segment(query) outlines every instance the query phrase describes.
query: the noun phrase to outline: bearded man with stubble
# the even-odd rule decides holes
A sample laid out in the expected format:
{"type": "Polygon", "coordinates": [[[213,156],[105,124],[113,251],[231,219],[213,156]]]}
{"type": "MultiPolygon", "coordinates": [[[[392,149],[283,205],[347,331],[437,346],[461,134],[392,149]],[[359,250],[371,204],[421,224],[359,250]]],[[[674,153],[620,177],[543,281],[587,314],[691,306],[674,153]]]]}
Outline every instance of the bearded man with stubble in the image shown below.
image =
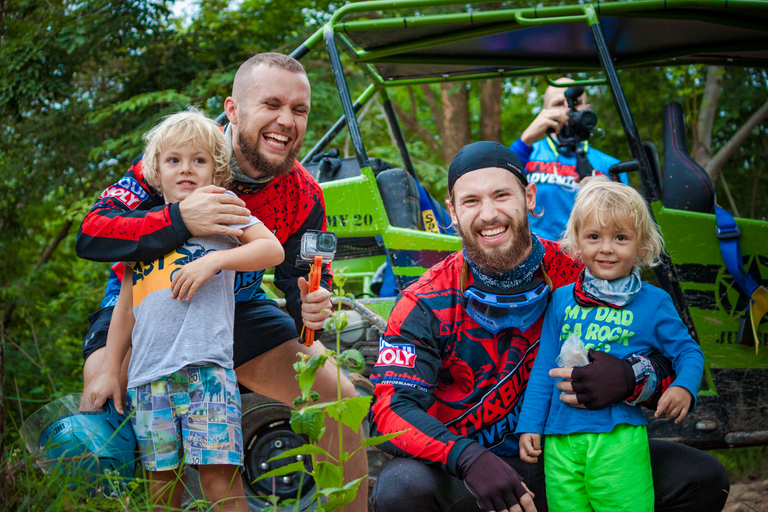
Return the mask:
{"type": "MultiPolygon", "coordinates": [[[[529,226],[529,214],[537,205],[537,185],[529,182],[523,164],[512,150],[496,142],[481,141],[464,146],[449,166],[447,207],[461,236],[463,248],[434,266],[398,296],[380,344],[380,356],[370,378],[375,383],[374,400],[370,413],[371,435],[402,433],[378,447],[395,457],[381,470],[371,497],[376,512],[543,512],[547,510],[543,456],[533,465],[521,461],[515,430],[536,354],[550,292],[578,280],[583,266],[561,250],[559,243],[539,237],[529,226]]],[[[653,408],[670,380],[673,365],[659,353],[620,360],[605,352],[589,350],[590,365],[550,370],[566,404],[596,410],[618,402],[653,408]]],[[[722,465],[712,456],[684,445],[652,439],[649,443],[656,511],[715,512],[721,510],[727,497],[728,477],[722,465]]]]}
{"type": "MultiPolygon", "coordinates": [[[[321,188],[296,159],[302,146],[310,110],[311,88],[305,71],[299,61],[279,53],[265,53],[254,56],[240,66],[233,83],[232,95],[225,100],[225,111],[229,122],[223,129],[233,149],[233,181],[229,188],[238,195],[225,194],[225,189],[213,186],[200,188],[180,203],[165,205],[160,194],[143,180],[141,157],[137,158],[123,178],[103,192],[80,226],[76,247],[78,256],[89,260],[114,262],[101,309],[89,316],[90,327],[83,344],[84,366],[84,386],[86,390],[101,372],[109,323],[124,271],[121,261],[152,261],[178,248],[191,237],[218,234],[239,236],[242,230],[229,226],[246,223],[249,213],[262,221],[275,235],[284,247],[285,261],[275,268],[274,285],[285,294],[287,315],[261,289],[263,272],[238,273],[235,286],[236,301],[234,347],[234,365],[240,385],[290,406],[300,392],[293,367],[298,351],[311,356],[323,353],[324,348],[319,342],[308,348],[298,342],[301,325],[318,331],[330,314],[331,265],[324,266],[320,290],[309,293],[306,268],[296,266],[302,235],[309,230],[326,230],[325,207],[321,188]]],[[[322,401],[334,401],[337,395],[336,372],[324,367],[318,371],[314,387],[322,401]]],[[[345,482],[367,475],[367,455],[363,448],[345,464],[345,482]]],[[[337,428],[330,418],[321,446],[334,456],[338,456],[337,428]]],[[[348,453],[361,446],[363,433],[344,428],[343,445],[348,453]]],[[[356,500],[345,509],[361,512],[367,509],[367,482],[361,483],[356,500]]],[[[339,383],[342,397],[356,397],[355,388],[346,377],[339,383]]],[[[130,353],[123,364],[123,380],[127,381],[126,373],[130,353]]]]}

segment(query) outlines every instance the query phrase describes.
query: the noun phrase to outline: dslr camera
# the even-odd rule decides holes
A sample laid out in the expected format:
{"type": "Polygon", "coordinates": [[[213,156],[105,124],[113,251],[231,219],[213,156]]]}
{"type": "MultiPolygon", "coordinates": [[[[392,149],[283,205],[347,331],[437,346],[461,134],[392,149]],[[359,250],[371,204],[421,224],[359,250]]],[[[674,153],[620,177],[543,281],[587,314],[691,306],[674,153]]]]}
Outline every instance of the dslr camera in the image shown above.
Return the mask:
{"type": "Polygon", "coordinates": [[[558,137],[558,145],[573,150],[583,141],[588,140],[597,124],[598,120],[597,115],[591,109],[581,110],[577,110],[578,104],[578,98],[582,96],[584,92],[584,87],[569,87],[565,93],[566,101],[569,109],[568,116],[568,122],[560,131],[558,137]]]}

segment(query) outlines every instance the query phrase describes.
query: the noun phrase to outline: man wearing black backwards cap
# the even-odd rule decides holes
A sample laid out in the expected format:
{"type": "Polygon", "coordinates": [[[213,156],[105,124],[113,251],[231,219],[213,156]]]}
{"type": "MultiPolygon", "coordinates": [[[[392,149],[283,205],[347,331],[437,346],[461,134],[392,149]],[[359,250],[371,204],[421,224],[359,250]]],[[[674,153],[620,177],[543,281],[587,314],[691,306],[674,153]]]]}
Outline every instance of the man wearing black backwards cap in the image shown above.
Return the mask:
{"type": "MultiPolygon", "coordinates": [[[[513,434],[536,351],[549,292],[574,281],[582,268],[561,251],[557,243],[539,238],[528,229],[528,213],[536,206],[536,185],[528,183],[518,157],[508,148],[495,142],[477,142],[464,147],[450,164],[448,208],[462,238],[464,250],[447,257],[399,295],[380,345],[379,358],[370,379],[376,384],[371,415],[371,436],[403,432],[379,447],[396,457],[383,468],[372,494],[376,512],[399,511],[546,511],[543,463],[525,464],[518,457],[517,437],[513,434]]],[[[657,510],[720,511],[727,497],[728,479],[722,466],[709,455],[681,445],[656,441],[650,442],[657,510]]],[[[669,360],[634,356],[626,362],[600,352],[590,352],[591,365],[562,371],[573,379],[557,385],[577,394],[564,396],[564,402],[595,409],[625,400],[631,403],[653,402],[661,392],[652,385],[670,375],[669,360]]]]}

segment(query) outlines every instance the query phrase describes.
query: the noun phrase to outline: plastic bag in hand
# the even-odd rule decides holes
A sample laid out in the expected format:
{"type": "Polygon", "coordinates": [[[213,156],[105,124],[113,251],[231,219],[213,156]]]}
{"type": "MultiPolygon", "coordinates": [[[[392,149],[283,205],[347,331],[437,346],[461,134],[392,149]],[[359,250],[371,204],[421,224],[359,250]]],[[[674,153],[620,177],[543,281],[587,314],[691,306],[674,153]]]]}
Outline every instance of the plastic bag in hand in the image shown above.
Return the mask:
{"type": "Polygon", "coordinates": [[[557,367],[577,367],[589,365],[588,352],[582,340],[576,334],[570,334],[569,336],[563,344],[559,355],[556,360],[557,367]]]}

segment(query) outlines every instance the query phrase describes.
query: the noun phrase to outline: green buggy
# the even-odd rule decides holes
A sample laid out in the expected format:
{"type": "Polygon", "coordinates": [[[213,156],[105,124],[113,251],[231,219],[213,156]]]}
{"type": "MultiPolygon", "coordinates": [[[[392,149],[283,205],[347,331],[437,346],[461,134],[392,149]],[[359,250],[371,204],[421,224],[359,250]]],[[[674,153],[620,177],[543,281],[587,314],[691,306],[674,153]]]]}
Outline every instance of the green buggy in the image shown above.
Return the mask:
{"type": "MultiPolygon", "coordinates": [[[[639,174],[643,192],[664,234],[667,254],[655,273],[659,284],[671,295],[679,313],[706,355],[706,369],[696,411],[679,425],[648,415],[650,435],[704,448],[766,444],[768,438],[768,321],[760,317],[761,296],[742,283],[768,283],[768,222],[737,218],[735,225],[719,223],[713,210],[713,187],[705,172],[688,156],[685,123],[680,105],[671,104],[658,114],[664,118],[663,166],[657,148],[662,141],[641,141],[616,70],[687,64],[717,64],[765,68],[768,63],[768,0],[647,0],[526,8],[452,0],[383,0],[348,4],[334,12],[328,21],[291,54],[299,60],[312,50],[327,52],[344,114],[302,159],[321,184],[326,202],[328,228],[340,237],[334,269],[344,271],[360,299],[347,302],[351,310],[350,326],[342,334],[342,343],[360,349],[371,365],[376,359],[378,338],[394,299],[371,297],[374,274],[388,260],[401,290],[461,245],[458,237],[438,232],[434,209],[424,208],[414,165],[387,90],[395,87],[505,77],[544,75],[549,81],[568,72],[585,72],[594,76],[575,85],[606,84],[611,92],[632,159],[615,170],[639,174]],[[356,115],[378,93],[402,161],[396,165],[369,157],[356,115]],[[341,159],[324,152],[338,134],[348,128],[356,158],[341,159]],[[354,100],[344,70],[356,66],[371,82],[354,100]],[[750,311],[756,318],[754,332],[749,320],[750,311]]],[[[288,407],[248,394],[243,403],[247,477],[252,482],[264,469],[264,462],[275,453],[302,441],[288,430],[288,407]]],[[[276,490],[282,497],[295,497],[296,481],[285,477],[276,490]]],[[[372,450],[370,457],[371,477],[375,477],[386,456],[372,450]]],[[[252,484],[253,492],[270,493],[269,483],[252,484]]],[[[361,381],[360,393],[371,393],[361,381]]]]}

